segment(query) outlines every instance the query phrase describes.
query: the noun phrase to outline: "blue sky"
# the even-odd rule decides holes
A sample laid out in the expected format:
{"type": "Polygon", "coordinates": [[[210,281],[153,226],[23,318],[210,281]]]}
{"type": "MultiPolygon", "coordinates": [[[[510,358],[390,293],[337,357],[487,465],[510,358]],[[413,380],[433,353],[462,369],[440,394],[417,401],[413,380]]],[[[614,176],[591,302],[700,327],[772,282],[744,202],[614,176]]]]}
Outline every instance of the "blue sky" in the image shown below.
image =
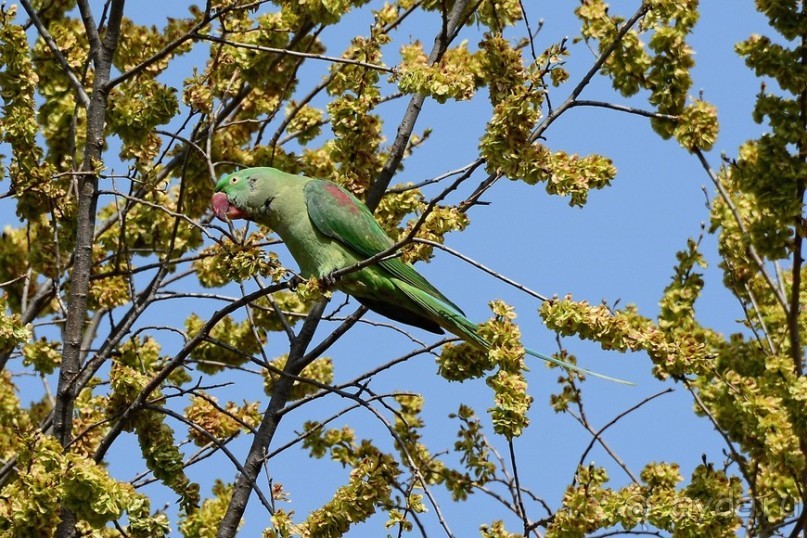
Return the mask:
{"type": "MultiPolygon", "coordinates": [[[[610,188],[591,193],[585,208],[570,208],[565,199],[547,196],[543,188],[502,180],[483,198],[491,204],[473,209],[469,230],[448,237],[447,245],[547,296],[568,294],[595,303],[636,303],[643,314],[654,318],[661,293],[669,281],[677,250],[684,248],[688,237],[696,237],[708,216],[705,191],[712,197],[712,187],[698,161],[672,141],[662,141],[650,128],[648,119],[601,109],[580,108],[569,111],[546,132],[548,147],[569,152],[600,153],[611,157],[620,172],[610,188]]],[[[583,384],[587,416],[596,429],[640,400],[671,385],[675,390],[639,410],[610,429],[605,439],[636,474],[650,461],[677,461],[685,478],[704,455],[720,463],[722,442],[707,420],[693,417],[691,400],[681,386],[659,382],[650,375],[651,363],[645,355],[607,353],[592,345],[567,338],[563,343],[586,367],[637,383],[633,389],[591,378],[583,384]]],[[[718,107],[722,133],[708,158],[718,168],[721,153],[734,155],[739,144],[762,131],[749,117],[759,82],[733,51],[734,44],[752,33],[766,33],[766,23],[749,2],[714,0],[702,3],[702,16],[692,41],[697,63],[692,91],[718,107]]],[[[536,362],[528,376],[533,403],[530,428],[515,442],[521,481],[556,509],[590,435],[568,417],[554,414],[547,403],[557,374],[536,362]]],[[[415,130],[434,129],[431,139],[415,153],[392,182],[422,181],[463,165],[477,158],[477,144],[489,115],[488,95],[484,89],[471,102],[440,104],[428,100],[415,130]]],[[[424,441],[434,453],[452,448],[457,424],[447,418],[462,402],[474,406],[486,424],[492,393],[482,380],[457,385],[438,377],[433,359],[421,356],[374,378],[371,387],[377,392],[394,391],[422,393],[426,401],[424,441]]],[[[499,297],[516,307],[526,346],[545,352],[556,350],[555,335],[546,329],[537,315],[539,302],[446,254],[438,252],[433,261],[418,268],[474,320],[489,318],[488,301],[499,297]]],[[[292,502],[277,505],[297,513],[297,520],[325,502],[346,479],[348,472],[329,460],[309,460],[304,453],[292,448],[269,462],[269,475],[288,490],[292,502]]],[[[328,352],[335,362],[337,384],[412,349],[410,341],[388,329],[363,325],[347,335],[328,352]]],[[[704,293],[696,308],[701,322],[725,334],[740,331],[741,308],[722,288],[714,237],[706,236],[702,246],[709,264],[704,293]]],[[[465,503],[451,504],[440,487],[432,489],[455,536],[477,535],[479,525],[503,518],[512,532],[521,529],[518,520],[478,494],[465,503]]],[[[537,42],[539,50],[580,30],[572,12],[575,2],[552,2],[524,1],[534,27],[540,17],[545,23],[537,42]]],[[[284,418],[273,447],[293,437],[306,419],[322,419],[351,404],[331,395],[284,418]]],[[[370,13],[366,8],[322,35],[330,54],[339,55],[352,35],[369,27],[370,13]]],[[[388,450],[392,443],[382,425],[366,411],[352,411],[333,425],[351,424],[358,438],[371,438],[388,450]]],[[[212,458],[188,471],[206,495],[214,478],[232,481],[236,472],[224,458],[212,458]]],[[[138,471],[129,464],[140,456],[130,437],[109,452],[111,472],[121,479],[131,479],[138,471]]],[[[561,102],[594,58],[584,44],[571,45],[571,83],[552,91],[553,102],[561,102]]],[[[216,393],[221,400],[265,399],[259,378],[236,373],[237,385],[216,393]]],[[[137,22],[162,25],[165,15],[182,16],[182,9],[156,10],[152,2],[129,2],[126,13],[137,22]]],[[[419,36],[429,48],[437,19],[415,19],[396,34],[394,48],[419,36]]],[[[605,78],[597,76],[581,97],[644,106],[642,98],[627,101],[614,92],[605,78]]],[[[268,524],[268,515],[254,498],[246,513],[242,536],[254,536],[268,524]]],[[[169,82],[179,84],[195,65],[202,69],[207,49],[200,44],[198,51],[180,58],[169,82]]],[[[602,449],[596,446],[585,461],[607,466],[615,488],[628,480],[602,449]]],[[[405,103],[401,101],[381,108],[388,140],[392,140],[405,103]]],[[[300,96],[318,81],[328,64],[314,62],[301,73],[300,96]]],[[[381,536],[384,518],[376,518],[353,536],[381,536]]],[[[614,1],[612,10],[629,16],[640,2],[614,1]]],[[[170,504],[174,495],[156,484],[144,490],[170,504]]],[[[440,530],[433,510],[421,517],[431,536],[440,530]]],[[[270,356],[285,352],[282,334],[266,344],[270,356]]],[[[477,28],[465,28],[462,35],[473,49],[480,38],[477,28]]],[[[188,302],[186,311],[211,312],[216,306],[188,302]]],[[[241,437],[230,448],[244,456],[249,440],[241,437]]],[[[3,205],[2,221],[15,225],[14,211],[3,205]]],[[[544,516],[539,506],[527,506],[533,520],[544,516]]],[[[434,341],[433,335],[415,330],[414,335],[426,342],[434,341]]],[[[470,194],[470,185],[451,199],[455,202],[470,194]]],[[[166,339],[164,352],[171,352],[172,341],[166,339]]],[[[503,455],[507,445],[495,439],[503,455]]],[[[394,50],[384,60],[394,64],[394,50]]],[[[282,249],[283,259],[295,266],[282,249]]]]}

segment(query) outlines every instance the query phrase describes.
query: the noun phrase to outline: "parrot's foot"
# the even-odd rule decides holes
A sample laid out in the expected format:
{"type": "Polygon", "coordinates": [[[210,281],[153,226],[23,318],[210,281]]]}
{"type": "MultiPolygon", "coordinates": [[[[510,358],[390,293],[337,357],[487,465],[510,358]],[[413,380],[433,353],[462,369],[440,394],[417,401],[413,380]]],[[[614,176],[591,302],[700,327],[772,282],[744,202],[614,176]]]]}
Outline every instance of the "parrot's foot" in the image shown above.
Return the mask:
{"type": "Polygon", "coordinates": [[[334,287],[337,281],[337,277],[335,277],[333,273],[328,273],[318,279],[319,286],[324,290],[322,291],[327,291],[334,287]]]}
{"type": "Polygon", "coordinates": [[[298,275],[294,274],[289,280],[288,283],[289,289],[294,292],[296,292],[299,285],[303,283],[306,280],[298,275]]]}

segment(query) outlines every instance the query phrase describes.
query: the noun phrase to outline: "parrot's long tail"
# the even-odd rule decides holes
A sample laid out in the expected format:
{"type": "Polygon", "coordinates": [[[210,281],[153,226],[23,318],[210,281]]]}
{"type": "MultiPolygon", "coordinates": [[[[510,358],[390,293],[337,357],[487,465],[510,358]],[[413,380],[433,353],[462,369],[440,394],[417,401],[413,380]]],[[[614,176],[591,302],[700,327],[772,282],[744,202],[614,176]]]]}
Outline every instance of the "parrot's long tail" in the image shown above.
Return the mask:
{"type": "MultiPolygon", "coordinates": [[[[450,309],[444,309],[441,313],[444,319],[450,321],[442,325],[446,329],[467,341],[486,350],[490,348],[490,344],[483,338],[478,333],[476,325],[459,312],[453,311],[450,309]]],[[[529,349],[525,347],[525,353],[529,355],[549,363],[554,364],[563,368],[606,380],[626,385],[634,385],[634,383],[602,374],[593,371],[542,353],[529,349]]]]}
{"type": "Polygon", "coordinates": [[[560,367],[575,371],[610,381],[626,385],[634,386],[634,383],[624,380],[604,375],[590,370],[558,359],[532,350],[527,348],[524,349],[527,354],[553,364],[560,366],[560,367]]]}
{"type": "MultiPolygon", "coordinates": [[[[490,344],[478,334],[476,325],[459,312],[453,312],[444,310],[442,313],[445,319],[451,320],[442,326],[467,341],[484,349],[490,349],[490,344]]],[[[542,353],[529,349],[525,347],[525,353],[529,355],[549,363],[554,364],[563,368],[606,380],[626,385],[634,385],[634,383],[602,374],[593,371],[542,353]]]]}
{"type": "MultiPolygon", "coordinates": [[[[469,343],[486,350],[490,348],[490,344],[478,334],[477,325],[470,321],[461,310],[454,305],[441,300],[433,295],[399,282],[399,288],[428,313],[430,318],[445,329],[461,338],[469,343]]],[[[564,368],[610,381],[627,385],[634,385],[634,383],[604,375],[541,353],[525,348],[525,352],[529,355],[564,368]]]]}

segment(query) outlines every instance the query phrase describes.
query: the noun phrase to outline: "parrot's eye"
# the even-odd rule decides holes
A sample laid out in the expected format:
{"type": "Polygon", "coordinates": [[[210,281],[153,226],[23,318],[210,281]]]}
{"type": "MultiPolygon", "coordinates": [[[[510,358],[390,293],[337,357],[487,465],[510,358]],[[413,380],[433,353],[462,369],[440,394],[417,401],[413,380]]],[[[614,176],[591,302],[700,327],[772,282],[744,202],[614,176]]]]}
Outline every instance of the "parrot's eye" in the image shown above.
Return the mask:
{"type": "Polygon", "coordinates": [[[235,184],[236,182],[237,184],[238,178],[234,176],[233,176],[231,179],[231,183],[235,184]]]}

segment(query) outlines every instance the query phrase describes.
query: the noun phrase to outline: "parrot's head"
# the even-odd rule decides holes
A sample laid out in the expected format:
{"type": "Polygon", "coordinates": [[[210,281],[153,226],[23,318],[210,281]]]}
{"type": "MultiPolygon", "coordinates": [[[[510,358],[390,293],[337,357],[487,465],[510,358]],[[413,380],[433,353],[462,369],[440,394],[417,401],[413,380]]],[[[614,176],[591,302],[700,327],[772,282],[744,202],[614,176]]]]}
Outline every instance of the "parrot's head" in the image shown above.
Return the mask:
{"type": "Polygon", "coordinates": [[[270,168],[249,168],[234,173],[220,179],[215,188],[215,192],[212,198],[212,207],[215,214],[221,220],[244,218],[253,219],[269,212],[270,205],[280,187],[275,174],[280,172],[270,168]]]}

